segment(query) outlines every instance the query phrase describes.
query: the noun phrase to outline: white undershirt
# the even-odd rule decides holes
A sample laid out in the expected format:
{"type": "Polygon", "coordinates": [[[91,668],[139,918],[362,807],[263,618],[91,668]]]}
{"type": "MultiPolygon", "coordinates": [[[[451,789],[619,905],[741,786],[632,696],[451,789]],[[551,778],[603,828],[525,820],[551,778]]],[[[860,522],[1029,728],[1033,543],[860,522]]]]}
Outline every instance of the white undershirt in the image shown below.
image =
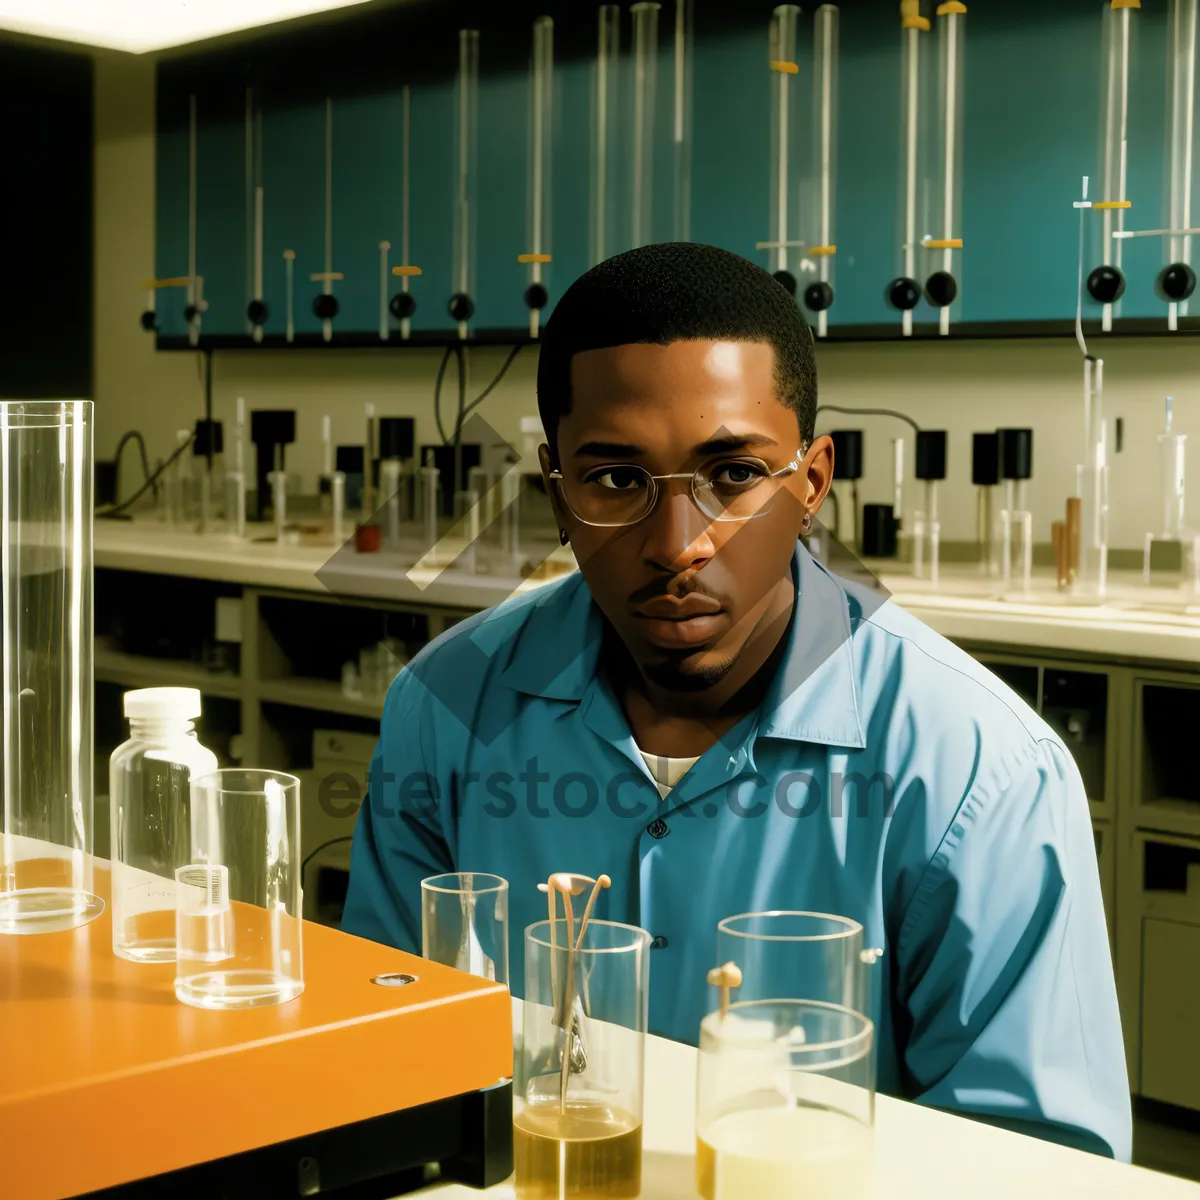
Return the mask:
{"type": "Polygon", "coordinates": [[[672,758],[648,753],[638,749],[661,795],[664,799],[676,784],[698,760],[699,756],[690,758],[672,758]]]}

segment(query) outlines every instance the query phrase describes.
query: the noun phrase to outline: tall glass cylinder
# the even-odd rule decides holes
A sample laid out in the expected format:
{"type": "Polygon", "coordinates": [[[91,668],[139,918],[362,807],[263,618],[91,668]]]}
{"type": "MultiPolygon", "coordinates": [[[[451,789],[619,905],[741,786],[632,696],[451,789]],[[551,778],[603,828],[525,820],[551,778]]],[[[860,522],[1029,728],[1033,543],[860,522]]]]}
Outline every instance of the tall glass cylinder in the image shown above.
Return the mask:
{"type": "Polygon", "coordinates": [[[300,783],[295,777],[272,771],[234,768],[217,771],[192,781],[191,864],[176,869],[176,997],[185,1004],[208,1009],[240,1009],[285,1003],[303,992],[300,830],[300,783]]]}
{"type": "Polygon", "coordinates": [[[1099,601],[1107,595],[1108,535],[1108,457],[1107,434],[1103,405],[1103,360],[1088,357],[1084,363],[1084,458],[1077,468],[1076,496],[1080,499],[1081,533],[1078,566],[1073,586],[1075,595],[1099,601]]]}
{"type": "Polygon", "coordinates": [[[673,95],[672,163],[673,201],[672,240],[681,242],[690,240],[691,197],[692,117],[693,39],[693,0],[675,0],[673,95]]]}
{"type": "Polygon", "coordinates": [[[548,280],[551,251],[552,152],[554,121],[554,94],[553,51],[554,23],[551,17],[540,17],[534,22],[530,77],[530,150],[528,192],[528,226],[527,237],[530,272],[530,288],[527,298],[531,311],[530,333],[533,338],[538,335],[540,311],[546,297],[545,288],[548,280]]]}
{"type": "Polygon", "coordinates": [[[485,873],[463,872],[429,877],[421,882],[422,912],[422,957],[506,985],[509,981],[508,906],[508,882],[501,877],[485,873]]]}
{"type": "Polygon", "coordinates": [[[844,917],[809,912],[779,911],[737,915],[721,921],[717,929],[717,964],[733,962],[743,974],[737,997],[742,1002],[789,996],[839,1004],[865,1013],[869,1005],[869,967],[877,952],[865,949],[861,924],[844,917]]]}
{"type": "Polygon", "coordinates": [[[92,404],[88,401],[4,401],[0,403],[0,664],[2,671],[0,767],[3,780],[3,827],[0,839],[0,933],[50,932],[83,925],[104,910],[93,889],[93,451],[92,404]]]}
{"type": "Polygon", "coordinates": [[[455,145],[454,207],[451,314],[457,323],[460,337],[467,337],[469,320],[473,314],[476,294],[475,253],[478,198],[477,133],[478,125],[479,35],[478,30],[464,29],[459,32],[459,59],[455,98],[455,145]]]}
{"type": "Polygon", "coordinates": [[[642,928],[591,920],[579,935],[562,920],[532,924],[525,933],[525,993],[522,1046],[518,1057],[514,1099],[514,1157],[517,1200],[555,1200],[562,1196],[639,1196],[641,1180],[645,1037],[647,1033],[650,935],[642,928]]]}
{"type": "Polygon", "coordinates": [[[619,232],[620,208],[618,187],[619,168],[618,153],[620,121],[620,6],[608,3],[599,7],[597,53],[594,74],[592,114],[590,234],[592,266],[624,248],[619,232]]]}
{"type": "MultiPolygon", "coordinates": [[[[1100,238],[1094,252],[1094,266],[1110,266],[1121,273],[1123,239],[1113,237],[1114,232],[1124,231],[1126,210],[1129,206],[1127,195],[1128,131],[1128,100],[1135,25],[1134,8],[1125,0],[1111,0],[1104,8],[1102,21],[1101,126],[1099,170],[1099,196],[1092,206],[1100,212],[1093,226],[1100,238]]],[[[1113,318],[1120,315],[1120,292],[1114,302],[1102,304],[1102,328],[1110,331],[1113,318]]]]}
{"type": "Polygon", "coordinates": [[[806,246],[806,257],[816,278],[804,291],[805,306],[816,312],[816,333],[823,338],[828,333],[828,311],[833,302],[836,241],[835,221],[836,207],[838,88],[838,7],[823,3],[814,14],[811,151],[808,157],[811,164],[804,192],[800,226],[806,246]]]}
{"type": "Polygon", "coordinates": [[[903,335],[911,337],[913,330],[913,311],[921,298],[918,279],[918,251],[921,237],[926,233],[930,191],[927,158],[920,152],[929,139],[922,137],[923,127],[927,127],[930,106],[921,81],[931,73],[923,68],[923,57],[931,22],[920,15],[918,0],[905,0],[901,6],[901,91],[899,99],[899,154],[900,170],[896,234],[898,275],[889,288],[889,300],[901,313],[903,335]]]}
{"type": "Polygon", "coordinates": [[[770,25],[768,51],[771,85],[770,131],[771,143],[770,222],[771,271],[792,273],[801,256],[799,225],[792,225],[793,212],[798,205],[803,179],[803,164],[798,146],[802,110],[800,104],[799,65],[797,59],[797,29],[800,10],[799,5],[779,5],[773,12],[770,25]]]}
{"type": "Polygon", "coordinates": [[[632,66],[633,70],[632,123],[632,183],[630,209],[631,219],[631,246],[635,248],[653,242],[653,189],[657,94],[658,26],[660,4],[643,0],[630,8],[633,25],[632,66]]]}
{"type": "Polygon", "coordinates": [[[939,311],[939,331],[943,336],[949,333],[951,315],[961,290],[961,272],[963,241],[963,147],[965,80],[964,55],[966,6],[958,0],[948,0],[937,7],[938,66],[936,100],[936,125],[931,131],[931,157],[933,164],[933,179],[925,288],[926,299],[939,311]]]}
{"type": "Polygon", "coordinates": [[[875,1194],[874,1141],[873,1131],[875,1084],[872,1022],[849,1008],[803,1000],[771,999],[732,1004],[725,1013],[711,1013],[701,1024],[697,1088],[697,1191],[702,1200],[797,1200],[867,1200],[875,1194]]]}

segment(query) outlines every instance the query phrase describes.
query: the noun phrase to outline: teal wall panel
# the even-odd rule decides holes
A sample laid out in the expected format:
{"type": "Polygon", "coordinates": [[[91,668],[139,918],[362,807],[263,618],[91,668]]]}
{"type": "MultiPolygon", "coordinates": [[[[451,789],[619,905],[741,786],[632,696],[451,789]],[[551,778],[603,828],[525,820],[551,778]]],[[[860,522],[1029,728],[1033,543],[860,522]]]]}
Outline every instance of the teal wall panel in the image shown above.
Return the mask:
{"type": "MultiPolygon", "coordinates": [[[[265,281],[272,335],[284,332],[284,248],[296,250],[295,328],[300,336],[320,332],[311,304],[321,286],[308,278],[324,266],[324,94],[334,96],[334,269],[345,273],[335,334],[370,334],[379,324],[379,241],[392,242],[391,264],[400,262],[402,85],[412,84],[411,260],[425,272],[412,281],[415,332],[450,332],[456,22],[469,20],[451,5],[426,6],[418,30],[404,37],[404,12],[386,51],[378,47],[380,28],[346,20],[337,27],[343,56],[357,68],[339,79],[323,78],[284,38],[263,36],[232,61],[211,56],[170,60],[160,66],[157,254],[160,275],[186,272],[186,95],[191,88],[200,98],[198,264],[210,304],[205,333],[243,334],[246,290],[243,89],[259,73],[258,56],[273,63],[264,101],[265,281]]],[[[955,320],[970,323],[1061,321],[1075,315],[1078,223],[1072,205],[1085,172],[1094,178],[1099,148],[1099,0],[1066,0],[1044,16],[990,2],[973,4],[968,18],[962,292],[955,320]]],[[[881,1],[841,8],[836,291],[830,326],[897,328],[900,318],[884,304],[884,286],[898,271],[900,36],[894,3],[881,1]]],[[[767,256],[753,247],[768,234],[770,76],[765,64],[770,5],[696,0],[691,234],[694,239],[726,247],[766,266],[767,256]]],[[[527,225],[528,109],[528,21],[524,15],[501,26],[482,16],[475,330],[518,329],[525,325],[527,225]]],[[[555,93],[558,118],[553,160],[552,263],[546,274],[552,302],[590,263],[589,233],[594,6],[549,4],[556,17],[555,93]]],[[[1142,228],[1162,223],[1165,13],[1149,0],[1138,22],[1130,124],[1129,225],[1142,228]]],[[[652,240],[672,238],[670,3],[663,6],[652,240]]],[[[1128,288],[1120,316],[1163,317],[1152,284],[1166,252],[1160,239],[1136,239],[1124,245],[1128,288]]],[[[179,291],[160,295],[160,332],[182,335],[184,297],[179,291]]],[[[629,172],[623,161],[617,196],[627,246],[630,208],[629,172]]],[[[624,14],[621,46],[628,52],[631,28],[624,14]]],[[[917,321],[932,322],[935,312],[922,304],[917,321]]],[[[1093,237],[1088,266],[1100,260],[1093,237]]],[[[937,35],[926,42],[932,62],[937,35]]]]}

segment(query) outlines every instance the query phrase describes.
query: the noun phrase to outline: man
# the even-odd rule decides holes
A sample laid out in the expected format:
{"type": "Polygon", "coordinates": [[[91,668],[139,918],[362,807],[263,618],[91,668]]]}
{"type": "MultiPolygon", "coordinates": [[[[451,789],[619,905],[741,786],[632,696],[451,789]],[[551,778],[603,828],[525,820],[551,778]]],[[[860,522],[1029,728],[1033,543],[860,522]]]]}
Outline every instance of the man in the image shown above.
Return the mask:
{"type": "Polygon", "coordinates": [[[1054,733],[997,678],[879,595],[834,578],[801,546],[834,476],[832,441],[814,435],[816,384],[811,337],[792,298],[762,269],[714,247],[675,243],[631,251],[589,270],[560,300],[541,341],[537,394],[546,436],[540,459],[563,539],[573,547],[581,572],[462,623],[427,648],[394,683],[387,701],[369,796],[358,818],[344,928],[369,938],[418,951],[420,879],[450,869],[495,872],[509,880],[513,993],[522,994],[522,930],[547,912],[537,885],[557,870],[612,877],[597,914],[651,932],[651,1031],[695,1043],[719,920],[766,909],[816,911],[854,918],[884,955],[876,967],[877,1066],[880,1090],[1127,1160],[1131,1121],[1122,1039],[1087,802],[1075,763],[1054,733]]]}

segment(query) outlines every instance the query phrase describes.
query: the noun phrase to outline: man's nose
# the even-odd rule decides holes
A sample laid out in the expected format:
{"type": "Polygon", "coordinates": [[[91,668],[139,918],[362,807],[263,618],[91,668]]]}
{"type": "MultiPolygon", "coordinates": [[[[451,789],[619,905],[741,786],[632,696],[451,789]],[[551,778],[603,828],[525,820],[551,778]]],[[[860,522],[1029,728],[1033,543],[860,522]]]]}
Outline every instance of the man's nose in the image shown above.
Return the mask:
{"type": "Polygon", "coordinates": [[[658,567],[676,574],[701,566],[714,556],[716,549],[711,527],[713,523],[698,507],[693,497],[690,482],[685,479],[662,480],[655,509],[645,518],[643,553],[646,559],[658,567]]]}

